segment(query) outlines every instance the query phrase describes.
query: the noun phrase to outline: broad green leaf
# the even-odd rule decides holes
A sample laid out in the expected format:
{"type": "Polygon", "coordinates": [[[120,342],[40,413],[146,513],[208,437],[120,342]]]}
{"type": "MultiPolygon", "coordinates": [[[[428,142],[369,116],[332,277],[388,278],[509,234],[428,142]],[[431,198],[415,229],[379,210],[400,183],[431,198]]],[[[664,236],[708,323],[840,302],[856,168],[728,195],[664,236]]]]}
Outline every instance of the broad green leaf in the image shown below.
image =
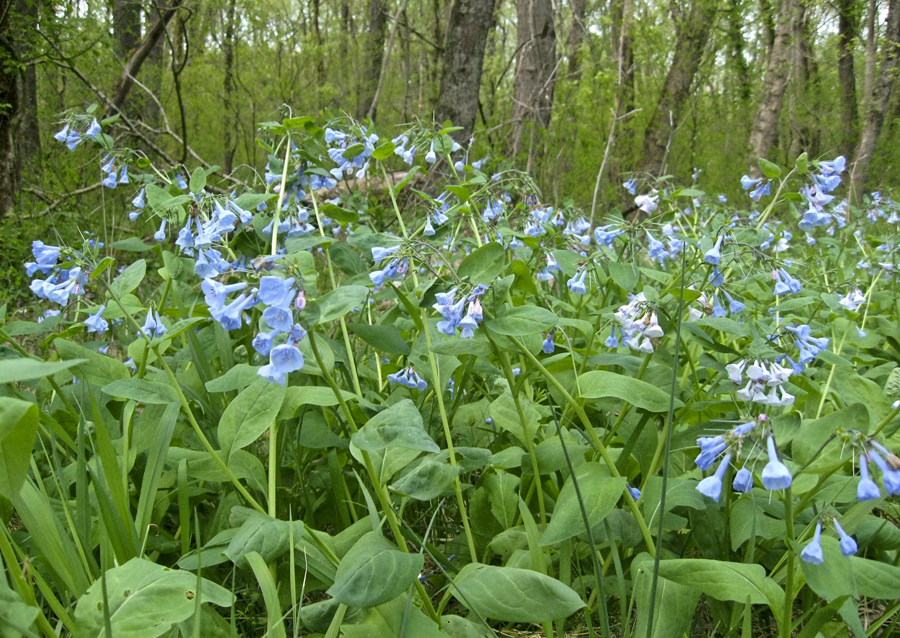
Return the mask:
{"type": "Polygon", "coordinates": [[[389,354],[406,355],[410,354],[410,348],[397,327],[389,324],[377,324],[371,325],[363,323],[349,323],[348,327],[365,342],[376,349],[389,354]]]}
{"type": "Polygon", "coordinates": [[[376,160],[383,160],[389,158],[394,152],[396,145],[390,141],[385,141],[373,150],[371,157],[376,160]]]}
{"type": "Polygon", "coordinates": [[[146,273],[146,262],[143,258],[129,265],[121,274],[119,274],[110,286],[110,295],[114,294],[120,298],[136,289],[143,279],[146,273]]]}
{"type": "Polygon", "coordinates": [[[615,262],[609,261],[607,265],[610,275],[615,283],[627,292],[633,291],[638,282],[640,277],[640,273],[636,267],[632,264],[615,262]]]}
{"type": "Polygon", "coordinates": [[[63,361],[48,362],[26,358],[0,360],[0,384],[33,380],[55,375],[62,371],[86,362],[86,359],[74,359],[63,361]]]}
{"type": "Polygon", "coordinates": [[[330,292],[316,300],[321,312],[317,323],[325,323],[343,317],[354,309],[362,307],[369,291],[368,287],[355,285],[344,285],[330,292]]]}
{"type": "Polygon", "coordinates": [[[374,416],[350,438],[354,445],[361,450],[381,450],[387,448],[398,448],[438,453],[440,449],[424,429],[421,415],[411,400],[405,399],[374,416]]]}
{"type": "MultiPolygon", "coordinates": [[[[667,412],[669,408],[670,396],[667,392],[642,380],[608,371],[595,370],[580,375],[578,379],[578,385],[580,389],[580,396],[585,399],[616,398],[627,402],[638,408],[657,413],[667,412]]],[[[683,407],[684,403],[676,397],[673,404],[676,409],[683,407]]]]}
{"type": "Polygon", "coordinates": [[[490,242],[478,248],[463,259],[458,268],[457,274],[462,278],[468,278],[471,283],[480,284],[487,284],[492,282],[500,275],[505,261],[505,250],[502,245],[496,242],[490,242]]]}
{"type": "MultiPolygon", "coordinates": [[[[815,565],[800,559],[799,564],[810,588],[827,602],[831,602],[836,599],[845,596],[857,596],[857,589],[851,560],[842,554],[837,539],[831,537],[823,536],[821,542],[824,559],[823,563],[815,565]]],[[[802,546],[795,545],[795,549],[798,553],[802,551],[802,546]]]]}
{"type": "MultiPolygon", "coordinates": [[[[683,586],[664,578],[658,578],[657,587],[652,638],[681,638],[685,633],[689,633],[691,621],[697,608],[701,593],[690,587],[683,586]]],[[[647,636],[647,629],[652,583],[653,559],[644,552],[632,561],[632,572],[636,601],[636,626],[633,635],[643,638],[647,636]]]]}
{"type": "Polygon", "coordinates": [[[441,626],[443,630],[449,638],[496,638],[497,634],[483,624],[455,615],[442,614],[441,619],[441,626]]]}
{"type": "Polygon", "coordinates": [[[900,591],[900,567],[870,559],[852,556],[850,560],[859,594],[871,598],[890,600],[896,600],[900,591]]]}
{"type": "MultiPolygon", "coordinates": [[[[287,388],[285,398],[279,415],[279,419],[292,418],[300,407],[309,405],[313,406],[326,407],[336,406],[340,403],[331,388],[320,386],[292,386],[287,388]]],[[[358,399],[356,395],[343,389],[339,391],[344,401],[352,401],[358,399]]]]}
{"type": "Polygon", "coordinates": [[[803,435],[794,438],[791,444],[792,457],[795,462],[801,465],[811,464],[808,469],[813,472],[844,463],[841,454],[842,444],[837,440],[830,440],[837,427],[856,429],[864,433],[868,431],[869,421],[869,414],[866,406],[861,403],[856,403],[818,419],[804,420],[802,427],[803,435]]]}
{"type": "Polygon", "coordinates": [[[807,152],[804,152],[799,155],[795,161],[795,167],[800,175],[806,174],[809,165],[808,162],[808,156],[807,152]]]}
{"type": "Polygon", "coordinates": [[[504,471],[498,471],[487,476],[484,481],[490,504],[491,512],[504,529],[508,529],[514,526],[518,509],[518,490],[521,480],[518,476],[504,471]]]}
{"type": "MultiPolygon", "coordinates": [[[[505,391],[490,404],[490,416],[497,427],[510,433],[518,441],[524,444],[526,438],[513,396],[510,392],[505,391]]],[[[529,428],[531,439],[535,437],[539,427],[540,415],[531,403],[525,396],[521,394],[519,401],[529,428]]]]}
{"type": "Polygon", "coordinates": [[[327,203],[320,208],[320,212],[323,216],[328,217],[339,223],[349,223],[356,222],[359,218],[357,213],[340,207],[335,204],[327,203]]]}
{"type": "Polygon", "coordinates": [[[237,390],[241,390],[255,381],[259,378],[258,371],[260,366],[254,366],[247,364],[237,364],[226,372],[221,376],[209,381],[205,384],[207,391],[216,393],[237,390]]]}
{"type": "Polygon", "coordinates": [[[354,143],[344,149],[341,154],[345,160],[350,160],[356,157],[365,151],[365,146],[360,143],[354,143]]]}
{"type": "Polygon", "coordinates": [[[230,458],[233,452],[249,445],[259,437],[274,421],[280,409],[285,396],[285,387],[260,378],[241,392],[228,406],[224,412],[218,426],[218,441],[226,459],[230,458]]]}
{"type": "Polygon", "coordinates": [[[341,561],[336,574],[334,583],[327,593],[340,602],[352,607],[365,609],[386,603],[404,592],[412,585],[424,566],[424,557],[420,554],[409,554],[400,551],[382,536],[380,532],[373,531],[363,536],[347,553],[341,561]]]}
{"type": "Polygon", "coordinates": [[[784,593],[774,580],[766,576],[765,570],[760,564],[750,564],[694,558],[661,560],[659,575],[673,581],[719,600],[743,603],[749,599],[752,604],[767,604],[778,614],[783,606],[784,593]]]}
{"type": "Polygon", "coordinates": [[[426,458],[410,472],[402,477],[391,486],[392,490],[421,501],[428,501],[453,492],[454,479],[459,475],[459,467],[451,466],[445,463],[426,458]]]}
{"type": "Polygon", "coordinates": [[[89,349],[81,345],[62,339],[53,340],[53,345],[62,359],[67,360],[82,360],[72,371],[73,375],[84,381],[101,387],[118,380],[130,378],[130,373],[122,362],[114,358],[89,349]]]}
{"type": "MultiPolygon", "coordinates": [[[[243,568],[247,566],[246,556],[252,552],[258,552],[267,563],[285,554],[290,548],[291,523],[273,518],[254,511],[241,525],[223,553],[238,567],[243,568]]],[[[294,521],[294,537],[298,538],[305,534],[302,521],[294,521]]]]}
{"type": "MultiPolygon", "coordinates": [[[[608,475],[608,469],[598,463],[591,462],[582,464],[576,471],[575,475],[587,513],[589,524],[591,529],[602,521],[616,505],[625,488],[626,479],[622,477],[612,477],[608,475]]],[[[581,511],[572,478],[568,477],[554,508],[551,520],[540,539],[540,545],[552,545],[586,532],[581,511]]]]}
{"type": "Polygon", "coordinates": [[[0,581],[0,638],[19,638],[23,636],[38,636],[38,632],[33,630],[33,625],[40,612],[38,607],[28,605],[17,592],[13,590],[7,585],[5,576],[0,581]],[[33,631],[29,634],[25,634],[21,631],[33,631]]]}
{"type": "Polygon", "coordinates": [[[116,381],[103,387],[103,392],[112,397],[120,399],[132,400],[147,404],[166,404],[179,401],[176,391],[170,386],[166,384],[137,378],[132,378],[116,381]]]}
{"type": "Polygon", "coordinates": [[[764,158],[758,158],[758,165],[761,171],[766,177],[774,179],[780,177],[782,173],[781,168],[776,164],[764,158]]]}
{"type": "Polygon", "coordinates": [[[206,172],[203,168],[198,166],[193,172],[190,177],[189,187],[191,192],[195,194],[198,194],[204,191],[207,181],[207,176],[206,172]]]}
{"type": "Polygon", "coordinates": [[[29,402],[7,397],[0,397],[0,496],[11,497],[19,492],[28,472],[32,456],[32,450],[40,416],[38,406],[29,402]]]}
{"type": "MultiPolygon", "coordinates": [[[[414,604],[407,607],[407,595],[402,595],[382,605],[365,610],[361,615],[355,617],[348,612],[340,629],[343,638],[398,638],[405,635],[401,632],[406,617],[405,638],[448,638],[448,634],[440,631],[439,627],[414,604]]],[[[456,638],[455,634],[449,634],[449,638],[456,638]]],[[[442,620],[448,617],[443,616],[442,620]]]]}
{"type": "Polygon", "coordinates": [[[451,587],[451,592],[462,604],[484,617],[507,622],[536,623],[565,618],[586,606],[575,591],[552,577],[529,570],[470,563],[460,571],[451,587]]]}
{"type": "Polygon", "coordinates": [[[526,305],[508,309],[494,319],[486,320],[484,324],[489,331],[512,337],[520,337],[539,334],[548,330],[556,324],[558,319],[555,314],[546,309],[531,305],[526,305]]]}
{"type": "Polygon", "coordinates": [[[94,638],[155,638],[167,632],[176,624],[190,617],[196,606],[195,596],[200,596],[200,602],[208,602],[221,606],[231,606],[234,597],[229,591],[209,580],[201,577],[198,590],[198,576],[190,572],[172,569],[140,558],[133,558],[124,564],[106,571],[106,602],[101,581],[96,581],[78,601],[75,609],[76,635],[94,638]],[[104,619],[104,608],[108,609],[112,636],[107,636],[104,619]]]}

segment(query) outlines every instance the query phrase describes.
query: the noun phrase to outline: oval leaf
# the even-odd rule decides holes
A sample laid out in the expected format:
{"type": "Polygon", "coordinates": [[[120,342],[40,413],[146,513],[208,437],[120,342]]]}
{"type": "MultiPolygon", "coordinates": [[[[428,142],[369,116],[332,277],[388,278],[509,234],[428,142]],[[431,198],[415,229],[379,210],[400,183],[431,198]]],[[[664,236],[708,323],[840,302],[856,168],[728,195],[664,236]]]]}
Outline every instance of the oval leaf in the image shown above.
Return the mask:
{"type": "MultiPolygon", "coordinates": [[[[581,397],[586,399],[615,398],[623,400],[638,408],[653,412],[667,412],[669,408],[670,396],[667,392],[642,380],[607,371],[590,371],[579,376],[578,381],[581,397]]],[[[675,409],[683,407],[684,403],[676,397],[674,401],[675,409]]]]}
{"type": "Polygon", "coordinates": [[[218,441],[226,459],[228,459],[234,451],[245,447],[257,439],[274,421],[280,409],[285,396],[285,387],[260,378],[240,393],[228,406],[224,412],[218,426],[218,441]]]}

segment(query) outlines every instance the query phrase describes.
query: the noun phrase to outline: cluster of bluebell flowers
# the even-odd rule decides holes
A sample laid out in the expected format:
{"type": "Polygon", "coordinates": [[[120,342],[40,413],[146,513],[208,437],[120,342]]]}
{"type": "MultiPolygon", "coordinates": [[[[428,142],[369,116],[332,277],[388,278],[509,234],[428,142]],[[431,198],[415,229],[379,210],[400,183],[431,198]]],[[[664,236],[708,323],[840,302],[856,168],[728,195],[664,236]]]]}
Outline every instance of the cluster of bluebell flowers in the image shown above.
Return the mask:
{"type": "Polygon", "coordinates": [[[427,382],[416,373],[411,365],[395,373],[387,374],[388,382],[401,385],[410,389],[416,389],[423,392],[427,387],[427,382]]]}
{"type": "Polygon", "coordinates": [[[474,330],[478,328],[483,320],[483,311],[480,298],[487,292],[488,288],[485,284],[478,284],[469,295],[463,295],[456,299],[457,289],[455,288],[445,293],[436,293],[436,303],[432,306],[444,319],[436,324],[438,331],[449,336],[455,336],[458,328],[462,339],[474,337],[474,330]]]}
{"type": "MultiPolygon", "coordinates": [[[[821,545],[822,521],[820,518],[816,523],[816,526],[812,540],[805,546],[801,552],[801,559],[808,563],[817,565],[824,563],[824,557],[821,545]]],[[[842,554],[846,556],[850,556],[856,554],[858,550],[858,545],[855,539],[846,533],[836,519],[832,518],[832,522],[836,532],[840,539],[839,543],[842,554]]]]}

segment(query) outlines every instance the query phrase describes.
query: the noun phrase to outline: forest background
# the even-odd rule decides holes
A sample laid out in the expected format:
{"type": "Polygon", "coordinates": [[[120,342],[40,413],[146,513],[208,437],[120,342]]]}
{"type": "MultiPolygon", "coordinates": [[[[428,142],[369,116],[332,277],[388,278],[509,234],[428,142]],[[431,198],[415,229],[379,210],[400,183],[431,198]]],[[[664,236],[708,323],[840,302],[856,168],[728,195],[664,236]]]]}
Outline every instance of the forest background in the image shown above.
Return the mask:
{"type": "MultiPolygon", "coordinates": [[[[34,237],[69,239],[78,229],[98,229],[103,222],[124,226],[128,193],[102,190],[96,159],[70,153],[52,138],[66,109],[89,109],[98,117],[120,116],[109,130],[123,144],[140,150],[157,164],[218,167],[218,188],[259,181],[267,153],[255,142],[258,123],[292,114],[353,115],[387,137],[413,119],[455,123],[460,142],[474,137],[470,159],[490,156],[531,172],[551,205],[626,211],[633,206],[621,182],[637,175],[643,188],[665,187],[665,175],[741,203],[740,174],[752,171],[759,156],[788,166],[804,150],[812,158],[846,155],[852,176],[842,195],[854,199],[897,182],[899,148],[892,143],[900,118],[900,98],[894,90],[900,35],[900,0],[607,0],[0,0],[0,279],[7,284],[0,297],[26,296],[23,263],[34,237]]],[[[138,222],[137,234],[152,235],[153,221],[138,222]]]]}

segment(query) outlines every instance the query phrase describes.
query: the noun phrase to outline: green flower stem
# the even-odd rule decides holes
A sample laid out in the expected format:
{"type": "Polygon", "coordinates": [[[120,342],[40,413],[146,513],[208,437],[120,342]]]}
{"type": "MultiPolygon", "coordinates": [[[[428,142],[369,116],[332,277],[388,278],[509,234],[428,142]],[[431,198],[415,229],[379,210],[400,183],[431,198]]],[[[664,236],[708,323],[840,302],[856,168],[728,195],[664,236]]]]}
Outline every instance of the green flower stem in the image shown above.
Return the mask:
{"type": "MultiPolygon", "coordinates": [[[[571,395],[565,388],[516,337],[509,337],[532,364],[545,378],[551,384],[561,393],[567,402],[575,411],[584,428],[613,477],[622,477],[606,447],[595,431],[591,422],[584,409],[571,395]]],[[[623,492],[625,501],[636,520],[641,531],[647,552],[654,557],[656,553],[656,548],[645,520],[637,504],[626,487],[623,492]]]]}
{"type": "MultiPolygon", "coordinates": [[[[831,369],[822,393],[815,417],[815,419],[820,418],[823,409],[835,374],[836,364],[832,364],[831,369]]],[[[835,355],[840,355],[846,339],[851,324],[848,322],[840,343],[835,351],[835,355]]],[[[832,339],[835,337],[832,333],[832,339]]]]}
{"type": "MultiPolygon", "coordinates": [[[[618,417],[606,436],[604,441],[606,445],[609,445],[625,418],[631,408],[631,404],[624,400],[620,409],[618,417]]],[[[646,372],[652,357],[652,353],[646,353],[640,368],[634,378],[641,380],[646,372]]]]}
{"type": "MultiPolygon", "coordinates": [[[[400,552],[409,553],[409,549],[405,542],[397,515],[390,503],[390,496],[378,477],[367,450],[360,450],[366,471],[373,486],[400,552]]],[[[308,334],[310,341],[310,347],[318,366],[322,372],[327,383],[334,393],[347,420],[348,426],[353,433],[359,431],[355,419],[332,376],[328,371],[321,357],[315,338],[315,333],[312,329],[308,334]]],[[[417,578],[414,584],[426,608],[427,613],[435,622],[439,622],[439,616],[435,610],[423,584],[417,578]]]]}
{"type": "Polygon", "coordinates": [[[260,513],[266,514],[266,510],[259,504],[240,482],[234,473],[212,446],[193,414],[192,410],[188,401],[182,390],[178,381],[171,369],[155,347],[153,350],[166,373],[179,399],[183,411],[195,433],[208,453],[238,491],[251,506],[260,513]]]}
{"type": "MultiPolygon", "coordinates": [[[[358,375],[354,354],[351,344],[345,319],[342,315],[339,319],[344,345],[347,356],[349,368],[351,373],[350,378],[355,392],[361,399],[363,396],[358,375]]],[[[332,290],[336,290],[338,288],[329,251],[326,247],[324,251],[332,290]]],[[[324,229],[322,225],[318,203],[314,192],[311,188],[310,192],[314,210],[321,237],[325,237],[324,229]]]]}
{"type": "MultiPolygon", "coordinates": [[[[451,467],[455,468],[457,465],[451,431],[443,397],[443,385],[436,356],[432,350],[432,341],[429,322],[424,308],[422,314],[423,327],[434,386],[434,393],[437,400],[451,467]]],[[[458,473],[454,479],[454,490],[472,562],[478,562],[473,535],[468,517],[458,473]]]]}
{"type": "Polygon", "coordinates": [[[546,529],[547,522],[543,491],[540,479],[540,471],[535,451],[532,433],[526,418],[517,393],[513,391],[514,377],[508,354],[497,346],[486,326],[484,328],[485,334],[499,356],[505,377],[510,389],[523,433],[526,450],[530,458],[532,467],[542,529],[546,529]]]}
{"type": "Polygon", "coordinates": [[[784,493],[785,505],[786,545],[787,561],[787,569],[785,585],[784,614],[782,622],[781,631],[782,638],[791,638],[792,620],[792,607],[795,593],[793,590],[795,566],[795,557],[793,548],[791,543],[794,539],[793,508],[792,490],[789,486],[784,493]]]}
{"type": "Polygon", "coordinates": [[[274,257],[277,253],[278,226],[280,222],[280,215],[283,203],[291,151],[291,146],[290,133],[285,140],[286,148],[281,183],[273,218],[271,253],[274,257]]]}

